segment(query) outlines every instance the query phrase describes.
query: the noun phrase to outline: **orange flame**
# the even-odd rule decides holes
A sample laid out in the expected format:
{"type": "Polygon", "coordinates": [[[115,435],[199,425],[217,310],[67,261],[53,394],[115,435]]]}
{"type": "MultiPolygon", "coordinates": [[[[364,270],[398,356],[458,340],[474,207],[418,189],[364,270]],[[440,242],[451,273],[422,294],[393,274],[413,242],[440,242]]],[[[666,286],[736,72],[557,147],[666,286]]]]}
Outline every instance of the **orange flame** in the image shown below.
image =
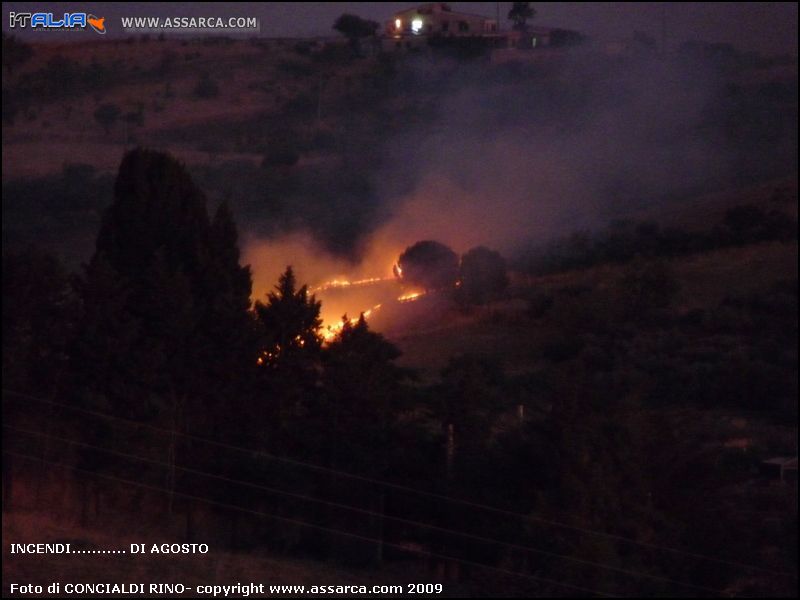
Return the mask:
{"type": "Polygon", "coordinates": [[[425,295],[427,293],[424,291],[415,291],[411,292],[408,292],[398,297],[398,301],[403,303],[408,302],[412,302],[425,295]]]}
{"type": "Polygon", "coordinates": [[[390,280],[393,279],[388,277],[375,277],[373,278],[369,278],[353,281],[341,279],[334,279],[324,283],[310,290],[310,292],[326,291],[326,290],[346,287],[367,285],[390,280]]]}
{"type": "MultiPolygon", "coordinates": [[[[344,327],[346,323],[353,325],[357,323],[360,317],[359,317],[349,318],[346,320],[340,320],[336,323],[329,325],[322,330],[321,334],[323,338],[324,342],[332,342],[344,327]]],[[[382,304],[378,304],[361,313],[366,320],[375,312],[381,308],[382,304]]]]}

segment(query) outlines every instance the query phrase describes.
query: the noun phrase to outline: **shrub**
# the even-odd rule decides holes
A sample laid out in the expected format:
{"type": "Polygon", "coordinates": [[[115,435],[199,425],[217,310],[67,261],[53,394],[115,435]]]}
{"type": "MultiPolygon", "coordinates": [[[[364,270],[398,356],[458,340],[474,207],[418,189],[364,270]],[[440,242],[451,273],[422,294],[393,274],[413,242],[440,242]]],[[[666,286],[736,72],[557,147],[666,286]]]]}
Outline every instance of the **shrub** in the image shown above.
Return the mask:
{"type": "Polygon", "coordinates": [[[208,99],[216,97],[219,95],[219,85],[212,79],[208,73],[204,73],[201,77],[196,86],[194,92],[195,96],[202,99],[208,99]]]}
{"type": "Polygon", "coordinates": [[[427,240],[418,242],[408,248],[400,255],[398,262],[397,273],[401,280],[428,289],[446,288],[454,285],[458,276],[458,256],[448,247],[436,241],[427,240]]]}
{"type": "Polygon", "coordinates": [[[120,107],[112,103],[106,103],[101,105],[95,110],[94,115],[95,120],[102,126],[107,134],[119,118],[121,113],[120,107]]]}
{"type": "Polygon", "coordinates": [[[463,255],[460,266],[460,283],[459,296],[461,300],[469,304],[483,304],[502,295],[508,287],[509,283],[505,259],[497,252],[481,246],[473,248],[463,255]]]}

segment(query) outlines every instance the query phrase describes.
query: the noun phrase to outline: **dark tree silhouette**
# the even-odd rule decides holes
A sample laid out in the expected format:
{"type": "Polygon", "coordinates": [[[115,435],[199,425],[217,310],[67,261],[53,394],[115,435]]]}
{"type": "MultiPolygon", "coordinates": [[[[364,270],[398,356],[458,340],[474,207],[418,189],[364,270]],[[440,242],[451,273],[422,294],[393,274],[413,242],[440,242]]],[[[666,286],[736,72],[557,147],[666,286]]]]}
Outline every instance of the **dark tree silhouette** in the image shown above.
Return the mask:
{"type": "Polygon", "coordinates": [[[513,28],[519,31],[523,31],[527,30],[527,23],[528,19],[533,19],[536,15],[535,9],[531,7],[529,2],[514,2],[508,14],[508,19],[514,22],[513,28]]]}
{"type": "Polygon", "coordinates": [[[551,31],[550,38],[550,45],[554,47],[567,47],[580,45],[586,41],[586,36],[578,31],[558,28],[551,31]]]}
{"type": "Polygon", "coordinates": [[[108,134],[121,115],[121,110],[116,104],[110,103],[106,103],[99,106],[93,113],[95,119],[103,128],[106,134],[108,134]]]}
{"type": "Polygon", "coordinates": [[[214,345],[230,348],[230,353],[226,354],[227,362],[220,360],[215,363],[220,372],[229,374],[237,372],[246,361],[250,362],[252,358],[253,336],[240,337],[243,330],[252,330],[252,318],[248,312],[251,305],[252,279],[249,266],[240,266],[240,252],[238,244],[238,232],[229,207],[226,203],[222,203],[215,213],[211,224],[210,237],[211,259],[207,264],[203,279],[205,288],[203,291],[208,300],[203,306],[209,334],[214,341],[214,345]]]}
{"type": "Polygon", "coordinates": [[[645,319],[653,315],[653,313],[668,307],[679,290],[679,285],[674,274],[668,263],[660,259],[650,260],[639,257],[630,263],[625,269],[616,285],[619,301],[619,307],[634,319],[645,319]]]}
{"type": "Polygon", "coordinates": [[[266,402],[262,404],[258,414],[253,415],[254,423],[263,422],[262,431],[270,431],[273,443],[280,445],[291,444],[305,424],[295,422],[309,405],[314,403],[318,393],[320,358],[322,339],[320,332],[322,322],[320,315],[321,303],[309,294],[305,284],[298,289],[293,269],[289,266],[281,276],[275,290],[267,294],[267,302],[256,301],[254,309],[258,328],[258,342],[259,390],[266,402]]]}
{"type": "Polygon", "coordinates": [[[504,379],[503,371],[498,364],[489,358],[473,355],[463,355],[452,359],[442,371],[441,405],[437,409],[444,426],[452,425],[454,433],[454,445],[463,451],[462,458],[466,459],[468,455],[479,450],[491,434],[492,422],[495,417],[503,408],[499,391],[504,379]]]}
{"type": "Polygon", "coordinates": [[[30,45],[22,41],[14,35],[9,35],[3,32],[2,37],[2,63],[4,68],[8,71],[9,75],[13,74],[14,70],[29,60],[33,55],[33,50],[30,45]]]}
{"type": "Polygon", "coordinates": [[[56,258],[38,249],[30,248],[21,252],[4,252],[2,260],[3,268],[3,301],[2,305],[3,323],[3,378],[6,386],[12,389],[48,393],[52,391],[66,363],[66,345],[75,307],[68,283],[66,271],[56,258]]]}
{"type": "MultiPolygon", "coordinates": [[[[401,352],[380,334],[370,331],[363,315],[355,322],[343,317],[344,326],[334,340],[323,349],[321,391],[304,422],[302,431],[310,446],[309,450],[332,468],[346,468],[371,476],[385,478],[396,474],[398,465],[408,465],[410,442],[400,439],[402,424],[398,417],[407,406],[407,386],[403,385],[408,373],[393,363],[401,352]]],[[[388,500],[386,490],[354,489],[350,482],[335,477],[325,481],[326,494],[332,494],[343,502],[367,505],[379,515],[383,513],[388,500]]],[[[384,534],[383,518],[379,516],[371,520],[371,534],[379,541],[368,554],[362,544],[355,546],[349,541],[331,540],[331,551],[346,560],[364,564],[365,560],[381,560],[384,534]]],[[[343,529],[365,526],[362,516],[335,510],[324,514],[326,525],[343,529]]]]}
{"type": "Polygon", "coordinates": [[[204,99],[208,99],[213,98],[219,95],[219,86],[211,77],[209,73],[204,73],[200,78],[194,90],[194,93],[197,98],[204,99]]]}
{"type": "MultiPolygon", "coordinates": [[[[106,367],[93,377],[98,392],[114,395],[122,402],[131,390],[146,390],[154,395],[153,408],[158,413],[190,398],[198,403],[236,387],[238,369],[253,362],[255,353],[251,324],[248,314],[251,285],[249,268],[240,266],[235,226],[225,205],[219,208],[213,222],[209,222],[205,197],[178,162],[167,154],[137,149],[124,156],[116,181],[114,201],[104,215],[93,258],[77,286],[83,301],[84,314],[76,356],[78,371],[91,372],[98,364],[106,367]],[[115,361],[115,351],[109,348],[118,337],[125,357],[115,361]]],[[[217,426],[219,418],[214,409],[192,413],[197,420],[217,426]]]]}
{"type": "Polygon", "coordinates": [[[346,13],[341,15],[334,23],[333,28],[343,34],[349,41],[355,55],[360,55],[360,45],[361,39],[374,35],[379,26],[378,22],[364,19],[356,15],[346,13]]]}
{"type": "Polygon", "coordinates": [[[428,290],[452,287],[458,276],[458,256],[448,247],[437,241],[419,241],[405,250],[398,259],[398,267],[396,272],[402,281],[423,287],[428,290]]]}
{"type": "Polygon", "coordinates": [[[305,363],[305,357],[320,349],[322,341],[320,330],[322,323],[320,316],[321,303],[313,295],[309,295],[305,284],[298,291],[292,266],[288,266],[285,272],[281,275],[274,291],[267,293],[267,303],[256,301],[255,312],[262,327],[260,346],[262,363],[268,366],[277,367],[297,363],[299,358],[301,363],[305,363]]]}
{"type": "Polygon", "coordinates": [[[150,364],[151,356],[136,352],[136,343],[140,333],[140,323],[129,310],[130,288],[102,255],[96,255],[84,269],[83,273],[75,279],[74,285],[81,302],[81,313],[76,327],[77,333],[70,349],[71,372],[79,389],[85,390],[93,396],[100,396],[118,402],[112,407],[132,416],[144,416],[149,410],[140,403],[133,403],[124,409],[119,406],[124,400],[138,396],[145,399],[148,395],[151,369],[156,365],[150,364]]]}
{"type": "Polygon", "coordinates": [[[481,246],[470,250],[461,258],[460,273],[460,282],[459,295],[464,302],[471,304],[483,304],[502,295],[507,289],[509,282],[506,263],[505,259],[497,252],[481,246]]]}
{"type": "Polygon", "coordinates": [[[400,356],[400,351],[380,334],[370,331],[362,314],[355,325],[345,318],[345,324],[336,339],[326,348],[323,359],[325,399],[322,410],[318,416],[323,418],[321,424],[328,429],[332,446],[330,461],[353,465],[358,463],[363,471],[370,470],[377,474],[385,471],[388,465],[389,435],[395,419],[403,404],[401,384],[408,374],[392,362],[400,356]]]}

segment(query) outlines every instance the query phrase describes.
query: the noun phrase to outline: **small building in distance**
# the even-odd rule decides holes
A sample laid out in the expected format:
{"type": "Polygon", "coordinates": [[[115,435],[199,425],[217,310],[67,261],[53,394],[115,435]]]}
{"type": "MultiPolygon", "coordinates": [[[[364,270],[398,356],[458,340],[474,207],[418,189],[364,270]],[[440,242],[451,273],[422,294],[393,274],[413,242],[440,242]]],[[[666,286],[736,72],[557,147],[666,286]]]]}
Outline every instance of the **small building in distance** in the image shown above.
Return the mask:
{"type": "Polygon", "coordinates": [[[454,12],[447,3],[439,2],[426,4],[398,12],[385,25],[385,34],[389,36],[428,36],[437,35],[445,37],[468,36],[479,36],[498,33],[498,20],[480,15],[470,13],[454,12]]]}
{"type": "Polygon", "coordinates": [[[428,46],[441,47],[468,47],[489,49],[493,52],[500,52],[506,58],[530,58],[530,53],[523,51],[564,48],[581,44],[585,38],[581,33],[568,29],[529,25],[522,30],[500,31],[500,25],[497,19],[477,14],[453,11],[447,3],[437,2],[422,5],[397,12],[384,25],[381,46],[384,51],[409,50],[428,46]]]}
{"type": "Polygon", "coordinates": [[[395,13],[392,18],[384,24],[383,50],[411,49],[426,46],[431,38],[485,38],[496,37],[498,33],[498,23],[495,19],[476,14],[453,11],[447,3],[437,2],[422,5],[395,13]]]}

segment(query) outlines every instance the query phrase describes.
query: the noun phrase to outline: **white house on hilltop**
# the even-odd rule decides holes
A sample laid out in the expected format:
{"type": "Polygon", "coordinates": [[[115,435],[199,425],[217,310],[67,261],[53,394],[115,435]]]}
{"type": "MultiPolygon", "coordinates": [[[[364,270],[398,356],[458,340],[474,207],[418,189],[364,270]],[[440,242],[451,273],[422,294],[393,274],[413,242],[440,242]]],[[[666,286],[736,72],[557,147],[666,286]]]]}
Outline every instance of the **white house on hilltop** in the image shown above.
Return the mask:
{"type": "Polygon", "coordinates": [[[566,30],[530,25],[523,31],[512,30],[501,32],[497,19],[477,14],[453,11],[447,3],[437,2],[422,5],[397,12],[384,25],[381,47],[386,51],[415,49],[425,47],[436,40],[445,43],[449,40],[456,43],[461,38],[471,38],[477,42],[495,50],[501,49],[514,50],[529,50],[549,47],[559,32],[568,34],[566,30]]]}
{"type": "Polygon", "coordinates": [[[387,21],[385,27],[385,33],[390,36],[403,35],[439,35],[447,37],[460,36],[476,36],[497,33],[498,29],[497,20],[480,15],[470,13],[454,12],[447,3],[430,3],[396,13],[391,20],[387,21]]]}
{"type": "Polygon", "coordinates": [[[478,37],[498,35],[498,24],[496,19],[470,13],[454,12],[447,3],[439,2],[422,5],[395,13],[392,18],[385,23],[384,32],[384,49],[406,49],[425,46],[429,37],[478,37]]]}

